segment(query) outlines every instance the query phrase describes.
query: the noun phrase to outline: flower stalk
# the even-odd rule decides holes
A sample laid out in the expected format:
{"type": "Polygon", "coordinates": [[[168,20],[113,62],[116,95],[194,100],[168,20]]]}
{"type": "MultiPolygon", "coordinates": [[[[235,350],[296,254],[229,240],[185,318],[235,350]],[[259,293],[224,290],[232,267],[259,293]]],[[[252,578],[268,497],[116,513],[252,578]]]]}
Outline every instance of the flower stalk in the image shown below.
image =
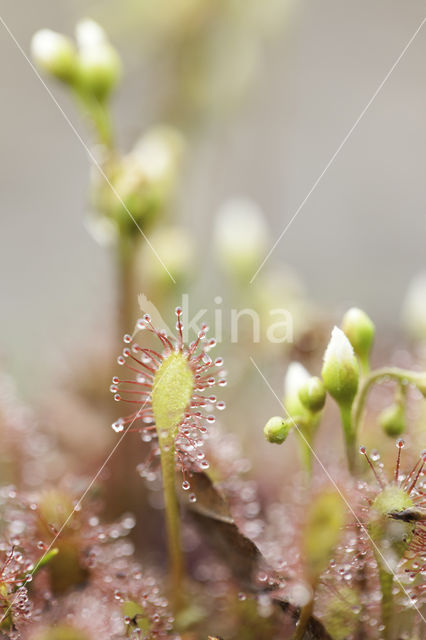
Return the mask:
{"type": "Polygon", "coordinates": [[[166,522],[167,538],[170,566],[171,583],[173,598],[173,607],[175,611],[179,610],[182,600],[182,584],[185,572],[184,561],[181,546],[180,519],[179,507],[176,489],[175,472],[175,450],[173,438],[168,438],[160,442],[160,454],[166,522]]]}

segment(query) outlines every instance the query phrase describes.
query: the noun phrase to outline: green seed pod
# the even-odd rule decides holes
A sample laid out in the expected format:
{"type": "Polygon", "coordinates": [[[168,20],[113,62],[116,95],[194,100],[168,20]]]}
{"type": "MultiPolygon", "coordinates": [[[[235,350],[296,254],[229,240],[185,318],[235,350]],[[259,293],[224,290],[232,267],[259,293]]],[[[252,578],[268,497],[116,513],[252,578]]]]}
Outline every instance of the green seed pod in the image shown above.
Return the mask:
{"type": "Polygon", "coordinates": [[[299,389],[299,398],[306,409],[315,413],[323,409],[326,398],[326,390],[323,382],[319,377],[313,376],[299,389]]]}
{"type": "Polygon", "coordinates": [[[400,403],[396,403],[383,410],[379,417],[379,422],[385,433],[391,437],[396,437],[405,432],[406,424],[404,406],[400,403]]]}
{"type": "Polygon", "coordinates": [[[341,329],[335,326],[332,331],[331,338],[326,350],[324,357],[324,362],[322,370],[322,377],[327,390],[340,406],[350,406],[354,399],[358,388],[359,376],[359,368],[358,363],[355,357],[353,347],[346,336],[341,329]]]}
{"type": "Polygon", "coordinates": [[[374,338],[375,332],[375,327],[373,323],[366,313],[360,309],[353,307],[347,311],[343,318],[342,329],[348,338],[353,347],[355,352],[359,357],[362,362],[368,362],[370,352],[374,338]]]}
{"type": "Polygon", "coordinates": [[[276,416],[269,419],[264,428],[264,434],[267,440],[272,443],[281,444],[285,441],[292,428],[293,424],[291,420],[286,420],[281,417],[276,416]]]}

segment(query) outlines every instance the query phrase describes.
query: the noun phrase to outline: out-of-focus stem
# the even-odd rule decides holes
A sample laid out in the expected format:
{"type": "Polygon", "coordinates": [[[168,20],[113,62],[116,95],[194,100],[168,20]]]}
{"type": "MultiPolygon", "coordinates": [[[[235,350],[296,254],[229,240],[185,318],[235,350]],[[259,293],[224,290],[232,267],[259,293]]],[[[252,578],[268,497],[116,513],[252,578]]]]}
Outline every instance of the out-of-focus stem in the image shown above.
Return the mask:
{"type": "Polygon", "coordinates": [[[313,613],[314,603],[313,597],[308,603],[301,608],[300,616],[299,618],[294,636],[294,640],[303,640],[305,633],[307,625],[313,613]]]}
{"type": "Polygon", "coordinates": [[[135,266],[137,243],[133,238],[127,238],[121,235],[118,240],[117,251],[117,268],[118,310],[117,325],[120,343],[124,334],[133,332],[134,327],[134,323],[136,319],[136,310],[137,306],[135,278],[135,266]]]}

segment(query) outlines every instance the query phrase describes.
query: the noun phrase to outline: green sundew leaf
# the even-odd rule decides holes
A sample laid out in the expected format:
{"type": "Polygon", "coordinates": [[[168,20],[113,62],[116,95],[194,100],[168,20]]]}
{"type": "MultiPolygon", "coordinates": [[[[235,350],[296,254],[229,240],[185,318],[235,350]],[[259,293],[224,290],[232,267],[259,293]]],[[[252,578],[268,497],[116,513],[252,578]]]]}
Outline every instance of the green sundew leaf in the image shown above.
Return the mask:
{"type": "Polygon", "coordinates": [[[128,628],[128,635],[130,635],[134,629],[140,629],[143,633],[145,638],[150,636],[146,635],[150,633],[150,622],[142,606],[135,602],[130,600],[126,601],[122,604],[122,610],[123,616],[128,618],[132,621],[128,628]]]}
{"type": "Polygon", "coordinates": [[[89,640],[88,636],[84,633],[72,627],[65,625],[61,625],[50,628],[46,628],[33,636],[34,640],[89,640]]]}
{"type": "Polygon", "coordinates": [[[302,543],[307,573],[312,585],[316,583],[320,575],[327,567],[332,553],[340,538],[345,519],[345,506],[341,497],[337,491],[328,489],[314,498],[309,506],[305,524],[302,543]]]}
{"type": "Polygon", "coordinates": [[[326,607],[324,618],[328,629],[334,640],[344,640],[348,637],[354,634],[360,622],[360,617],[359,613],[361,609],[358,593],[352,588],[347,587],[342,589],[333,597],[329,601],[326,607]]]}
{"type": "Polygon", "coordinates": [[[174,437],[174,433],[182,419],[191,399],[194,388],[194,375],[189,365],[186,357],[182,353],[179,352],[171,354],[164,360],[155,374],[153,380],[152,403],[153,412],[157,429],[160,435],[164,432],[174,437]]]}

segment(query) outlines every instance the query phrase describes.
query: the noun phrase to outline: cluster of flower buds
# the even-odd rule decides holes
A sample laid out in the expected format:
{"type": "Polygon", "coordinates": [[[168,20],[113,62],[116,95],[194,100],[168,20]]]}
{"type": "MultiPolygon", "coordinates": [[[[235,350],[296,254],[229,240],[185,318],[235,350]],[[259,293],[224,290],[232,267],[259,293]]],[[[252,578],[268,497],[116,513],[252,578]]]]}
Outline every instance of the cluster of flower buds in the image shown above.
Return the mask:
{"type": "Polygon", "coordinates": [[[137,142],[134,147],[128,154],[121,156],[116,154],[107,162],[108,182],[97,171],[92,174],[92,201],[94,209],[103,215],[95,218],[97,229],[107,239],[114,239],[117,230],[126,237],[133,236],[140,237],[140,228],[146,230],[155,220],[158,212],[165,209],[173,195],[184,148],[183,136],[174,127],[164,126],[156,126],[146,132],[137,142]]]}
{"type": "Polygon", "coordinates": [[[48,29],[42,29],[34,34],[31,47],[33,59],[41,69],[70,86],[80,94],[92,96],[102,102],[107,98],[116,85],[121,75],[121,63],[117,52],[108,40],[104,31],[97,23],[90,19],[86,19],[79,22],[76,27],[76,36],[77,48],[71,39],[64,35],[48,29]]]}
{"type": "Polygon", "coordinates": [[[308,471],[310,471],[312,459],[312,444],[314,435],[320,419],[321,413],[325,403],[326,395],[324,384],[320,378],[313,376],[298,362],[292,362],[288,368],[284,384],[284,396],[283,405],[287,415],[283,418],[275,416],[269,420],[264,429],[265,438],[270,442],[278,444],[284,442],[291,430],[295,429],[300,443],[301,458],[308,471]]]}
{"type": "Polygon", "coordinates": [[[353,307],[345,314],[341,328],[334,327],[324,357],[321,377],[312,376],[300,363],[294,362],[289,365],[285,380],[285,388],[283,405],[287,414],[285,418],[273,417],[265,426],[264,433],[269,442],[282,443],[294,426],[301,441],[302,455],[308,469],[310,470],[313,438],[325,403],[327,391],[336,402],[340,409],[348,453],[349,464],[353,465],[354,455],[355,435],[352,420],[352,407],[358,391],[360,376],[360,368],[367,375],[369,368],[369,358],[375,331],[374,325],[367,315],[359,309],[353,307]]]}

